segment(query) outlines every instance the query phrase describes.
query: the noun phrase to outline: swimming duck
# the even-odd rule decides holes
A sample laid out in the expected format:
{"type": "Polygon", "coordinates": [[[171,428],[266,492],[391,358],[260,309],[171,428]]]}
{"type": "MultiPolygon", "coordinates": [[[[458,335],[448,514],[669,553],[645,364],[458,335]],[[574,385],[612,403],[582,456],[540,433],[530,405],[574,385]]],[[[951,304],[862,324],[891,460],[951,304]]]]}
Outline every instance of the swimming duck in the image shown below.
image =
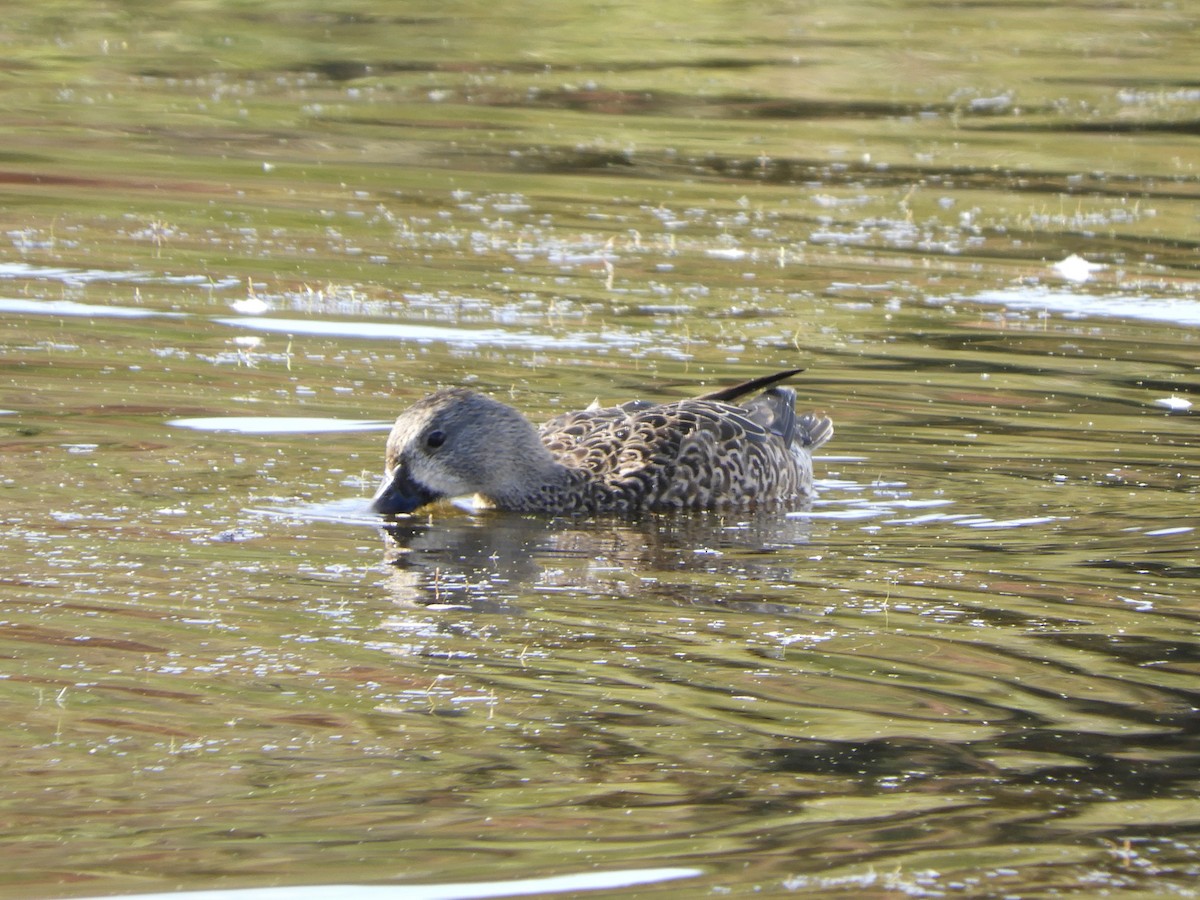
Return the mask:
{"type": "Polygon", "coordinates": [[[813,413],[795,414],[795,391],[778,385],[803,370],[791,368],[693,398],[661,404],[637,400],[602,409],[598,404],[553,418],[537,429],[517,410],[483,394],[459,387],[442,389],[419,400],[398,417],[387,440],[384,478],[370,508],[380,514],[408,513],[442,498],[473,497],[473,507],[519,512],[558,514],[628,513],[657,510],[732,508],[795,503],[812,495],[812,452],[834,435],[831,419],[813,413]]]}

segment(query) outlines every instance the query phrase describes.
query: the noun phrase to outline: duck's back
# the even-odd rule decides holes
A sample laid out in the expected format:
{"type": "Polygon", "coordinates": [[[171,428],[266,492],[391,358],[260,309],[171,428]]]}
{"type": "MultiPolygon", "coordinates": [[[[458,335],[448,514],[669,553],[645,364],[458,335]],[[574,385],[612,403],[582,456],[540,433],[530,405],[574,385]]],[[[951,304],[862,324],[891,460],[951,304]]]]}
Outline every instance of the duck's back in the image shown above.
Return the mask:
{"type": "Polygon", "coordinates": [[[794,410],[795,394],[790,388],[773,387],[743,404],[705,397],[664,404],[636,401],[609,408],[593,408],[560,416],[544,424],[538,434],[556,459],[578,472],[582,505],[597,512],[741,506],[792,501],[810,493],[812,482],[811,451],[833,434],[830,420],[807,414],[798,418],[794,410]]]}

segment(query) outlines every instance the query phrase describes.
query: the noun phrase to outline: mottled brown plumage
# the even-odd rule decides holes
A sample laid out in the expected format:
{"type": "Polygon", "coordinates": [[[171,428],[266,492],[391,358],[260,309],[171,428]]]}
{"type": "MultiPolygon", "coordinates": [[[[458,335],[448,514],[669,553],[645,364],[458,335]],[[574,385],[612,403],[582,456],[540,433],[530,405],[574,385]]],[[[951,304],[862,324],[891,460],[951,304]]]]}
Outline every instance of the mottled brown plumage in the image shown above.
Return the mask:
{"type": "Polygon", "coordinates": [[[497,400],[463,388],[442,389],[420,400],[399,416],[388,438],[384,480],[371,505],[377,513],[408,513],[438,499],[473,496],[476,505],[510,511],[559,514],[626,513],[653,510],[731,508],[795,503],[812,494],[812,451],[833,436],[831,420],[811,413],[796,417],[794,390],[777,385],[801,370],[786,370],[691,399],[661,404],[639,401],[563,414],[535,429],[520,413],[497,400]]]}

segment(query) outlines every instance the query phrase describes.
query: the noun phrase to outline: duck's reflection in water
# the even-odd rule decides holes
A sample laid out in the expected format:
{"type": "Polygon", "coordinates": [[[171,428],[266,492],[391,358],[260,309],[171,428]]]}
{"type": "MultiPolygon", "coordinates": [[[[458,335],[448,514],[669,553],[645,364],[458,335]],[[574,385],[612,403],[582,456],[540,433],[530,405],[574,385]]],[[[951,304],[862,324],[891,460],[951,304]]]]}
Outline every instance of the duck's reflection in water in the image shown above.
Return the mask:
{"type": "MultiPolygon", "coordinates": [[[[387,586],[398,603],[429,605],[464,605],[483,610],[519,611],[520,599],[531,592],[590,590],[621,596],[655,592],[685,603],[696,602],[690,595],[688,573],[729,575],[734,594],[738,583],[753,579],[789,580],[797,560],[805,557],[793,549],[807,542],[810,522],[778,513],[647,515],[636,520],[554,519],[503,514],[402,520],[386,524],[386,560],[393,569],[387,586]]],[[[705,603],[721,602],[723,598],[707,595],[705,603]]]]}

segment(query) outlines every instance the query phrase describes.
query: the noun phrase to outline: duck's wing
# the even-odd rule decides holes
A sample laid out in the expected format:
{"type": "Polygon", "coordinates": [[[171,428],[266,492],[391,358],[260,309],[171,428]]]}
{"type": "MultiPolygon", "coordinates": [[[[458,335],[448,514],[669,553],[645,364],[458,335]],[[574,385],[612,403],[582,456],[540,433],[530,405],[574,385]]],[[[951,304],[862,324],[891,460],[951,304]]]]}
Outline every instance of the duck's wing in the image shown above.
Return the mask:
{"type": "Polygon", "coordinates": [[[651,445],[649,454],[623,454],[617,473],[627,479],[647,480],[647,475],[655,475],[650,491],[656,507],[707,507],[724,503],[767,502],[783,501],[808,490],[808,478],[787,442],[795,424],[795,414],[788,404],[788,389],[772,389],[780,392],[779,397],[765,393],[746,406],[708,399],[685,400],[660,410],[647,410],[634,418],[639,426],[651,425],[655,439],[644,442],[651,445]]]}
{"type": "Polygon", "coordinates": [[[602,492],[606,503],[615,509],[702,508],[716,505],[786,500],[809,490],[811,476],[788,442],[798,429],[790,389],[771,388],[745,405],[710,399],[690,399],[667,404],[636,402],[602,409],[573,412],[557,417],[541,427],[542,442],[565,465],[588,472],[596,490],[602,492]]]}
{"type": "MultiPolygon", "coordinates": [[[[569,464],[595,468],[604,466],[601,457],[613,465],[619,455],[630,459],[629,447],[621,444],[640,431],[639,440],[635,440],[635,453],[653,454],[646,441],[661,451],[664,442],[670,446],[673,432],[687,433],[698,427],[713,434],[719,443],[763,440],[775,435],[788,447],[796,437],[795,391],[775,385],[805,370],[798,368],[780,371],[682,401],[664,404],[646,400],[636,400],[610,407],[600,407],[597,402],[582,410],[565,413],[548,421],[539,428],[539,437],[552,453],[569,464]],[[648,434],[643,414],[651,416],[655,426],[648,434]],[[738,399],[757,392],[758,396],[739,404],[738,399]],[[670,421],[682,415],[681,422],[670,421]],[[635,422],[643,427],[630,428],[635,422]]],[[[801,444],[808,445],[801,434],[801,444]]]]}
{"type": "Polygon", "coordinates": [[[712,433],[718,442],[736,440],[744,436],[746,428],[765,436],[766,432],[753,421],[742,407],[715,401],[685,400],[667,404],[658,404],[651,401],[632,401],[613,407],[593,408],[565,413],[546,422],[539,430],[539,436],[546,447],[563,463],[604,475],[652,464],[663,465],[678,453],[680,442],[689,434],[698,429],[712,433]]]}
{"type": "Polygon", "coordinates": [[[543,444],[561,461],[569,465],[594,468],[601,458],[609,458],[619,447],[620,426],[639,411],[656,406],[651,401],[632,401],[621,406],[599,407],[595,404],[583,410],[565,413],[547,421],[539,429],[539,436],[543,444]],[[584,462],[590,457],[591,463],[584,462]]]}
{"type": "MultiPolygon", "coordinates": [[[[780,438],[786,447],[797,441],[802,446],[819,446],[833,434],[828,420],[806,416],[798,420],[795,411],[795,391],[777,384],[804,372],[803,367],[776,372],[686,400],[665,404],[644,400],[637,400],[610,407],[600,407],[597,401],[584,410],[566,413],[547,421],[538,431],[542,441],[557,455],[582,458],[594,442],[604,443],[616,433],[627,434],[623,426],[642,413],[653,411],[671,416],[689,409],[688,421],[698,413],[701,421],[719,434],[722,441],[745,439],[760,440],[772,435],[780,438]],[[738,399],[754,394],[760,395],[738,404],[738,399]]],[[[686,432],[695,424],[681,423],[686,432]]],[[[668,426],[663,426],[667,434],[672,429],[668,426]]]]}

